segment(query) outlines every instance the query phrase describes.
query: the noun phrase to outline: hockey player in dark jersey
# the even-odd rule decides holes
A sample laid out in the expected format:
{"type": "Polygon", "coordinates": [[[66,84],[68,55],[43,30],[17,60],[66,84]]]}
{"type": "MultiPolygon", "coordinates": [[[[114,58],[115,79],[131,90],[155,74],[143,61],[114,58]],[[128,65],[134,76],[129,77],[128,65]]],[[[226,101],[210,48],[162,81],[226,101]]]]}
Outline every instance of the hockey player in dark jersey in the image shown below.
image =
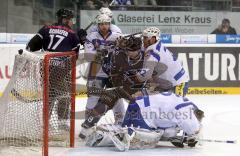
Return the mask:
{"type": "MultiPolygon", "coordinates": [[[[61,9],[56,12],[57,19],[57,23],[53,24],[54,25],[43,26],[33,38],[28,42],[26,49],[31,52],[42,50],[48,52],[64,52],[75,51],[78,53],[79,38],[73,30],[72,27],[75,22],[73,12],[70,10],[65,9],[61,9]]],[[[49,77],[50,81],[50,87],[49,94],[51,95],[49,105],[50,109],[49,113],[51,114],[53,110],[55,104],[57,103],[57,112],[59,121],[65,122],[69,116],[70,112],[68,105],[70,100],[64,96],[69,90],[69,86],[63,85],[67,83],[68,76],[71,70],[71,66],[69,62],[67,62],[64,58],[60,59],[58,58],[50,60],[50,73],[49,77]],[[61,66],[55,64],[60,64],[64,66],[62,69],[61,66]]],[[[58,124],[64,124],[63,122],[58,124]]]]}
{"type": "MultiPolygon", "coordinates": [[[[142,88],[143,84],[137,84],[139,83],[134,81],[135,73],[142,69],[143,57],[144,59],[143,53],[141,50],[142,43],[141,38],[137,38],[132,36],[128,38],[123,38],[119,40],[117,46],[116,51],[109,53],[109,56],[104,61],[102,68],[105,73],[109,76],[110,82],[113,89],[109,91],[105,91],[107,93],[93,94],[99,96],[100,100],[102,104],[95,107],[90,111],[88,109],[89,118],[84,121],[81,132],[79,135],[80,138],[84,138],[90,134],[92,129],[91,129],[108,110],[113,109],[114,114],[115,118],[115,122],[120,123],[123,117],[120,112],[118,114],[118,109],[122,110],[125,108],[116,108],[114,107],[118,100],[123,97],[129,100],[135,100],[130,96],[142,88]]],[[[93,90],[90,94],[94,93],[94,86],[88,89],[93,90]]],[[[125,111],[120,111],[123,112],[125,111]]]]}
{"type": "Polygon", "coordinates": [[[72,29],[73,24],[75,24],[75,21],[73,17],[73,13],[71,10],[63,9],[59,9],[56,14],[58,19],[58,22],[52,25],[44,26],[38,31],[38,32],[29,42],[26,49],[32,52],[42,49],[46,51],[55,52],[63,52],[70,51],[76,49],[80,41],[76,34],[72,29]]]}
{"type": "Polygon", "coordinates": [[[110,65],[104,65],[106,72],[108,73],[112,83],[113,87],[117,87],[122,86],[127,93],[131,95],[143,87],[144,83],[139,83],[135,78],[135,74],[139,72],[142,68],[143,64],[144,54],[142,50],[141,49],[142,42],[140,37],[138,37],[130,36],[128,39],[124,38],[120,39],[118,43],[119,49],[111,56],[110,65]],[[105,67],[111,67],[108,69],[105,67]]]}

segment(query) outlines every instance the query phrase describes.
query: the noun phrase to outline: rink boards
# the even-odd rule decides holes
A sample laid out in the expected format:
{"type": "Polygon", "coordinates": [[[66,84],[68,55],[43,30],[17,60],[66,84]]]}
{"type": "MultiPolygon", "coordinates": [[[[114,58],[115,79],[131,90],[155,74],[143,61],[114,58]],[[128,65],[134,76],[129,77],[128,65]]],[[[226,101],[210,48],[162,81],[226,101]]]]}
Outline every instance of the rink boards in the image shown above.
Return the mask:
{"type": "MultiPolygon", "coordinates": [[[[182,62],[185,70],[189,72],[190,79],[189,90],[189,94],[240,94],[240,59],[239,44],[165,44],[182,62]]],[[[0,62],[0,96],[11,77],[12,71],[13,69],[14,57],[17,53],[17,50],[21,48],[25,48],[25,44],[0,44],[1,53],[0,62]]],[[[77,66],[77,95],[80,96],[84,95],[86,88],[86,81],[80,77],[80,68],[83,75],[88,64],[84,64],[86,65],[77,66]]]]}

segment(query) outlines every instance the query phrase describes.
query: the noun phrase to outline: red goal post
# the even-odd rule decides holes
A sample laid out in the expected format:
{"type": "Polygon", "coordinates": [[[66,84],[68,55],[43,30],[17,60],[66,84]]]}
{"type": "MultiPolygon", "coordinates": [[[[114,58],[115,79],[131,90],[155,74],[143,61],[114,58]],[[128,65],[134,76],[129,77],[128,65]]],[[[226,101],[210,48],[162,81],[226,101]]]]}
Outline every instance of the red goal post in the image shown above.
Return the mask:
{"type": "Polygon", "coordinates": [[[74,52],[64,52],[50,53],[44,56],[44,76],[43,93],[43,112],[44,128],[43,137],[44,142],[43,146],[44,156],[48,156],[48,143],[49,139],[48,139],[49,119],[49,112],[48,108],[49,98],[49,88],[48,90],[49,84],[49,72],[50,60],[51,58],[60,57],[70,56],[72,57],[71,62],[71,79],[72,83],[71,105],[70,132],[70,147],[74,147],[74,143],[75,125],[75,105],[76,85],[76,52],[72,51],[74,52]]]}

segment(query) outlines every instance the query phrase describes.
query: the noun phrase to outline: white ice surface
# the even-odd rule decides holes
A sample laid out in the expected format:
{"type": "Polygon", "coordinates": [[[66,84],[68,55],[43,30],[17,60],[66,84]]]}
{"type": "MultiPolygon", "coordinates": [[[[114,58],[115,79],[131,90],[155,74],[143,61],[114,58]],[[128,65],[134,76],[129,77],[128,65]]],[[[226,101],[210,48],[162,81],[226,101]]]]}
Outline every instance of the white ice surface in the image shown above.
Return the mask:
{"type": "MultiPolygon", "coordinates": [[[[203,121],[203,138],[206,139],[229,140],[240,140],[240,95],[206,95],[196,96],[190,95],[192,96],[188,96],[190,100],[197,104],[205,113],[205,117],[203,121]]],[[[236,144],[218,143],[209,143],[205,142],[200,146],[193,148],[185,148],[181,149],[173,147],[171,144],[163,143],[159,144],[158,148],[152,149],[142,150],[138,150],[123,152],[118,152],[112,147],[104,147],[92,148],[84,146],[77,138],[75,148],[50,148],[50,156],[108,156],[112,155],[117,156],[161,156],[159,155],[168,156],[240,156],[240,142],[236,144]]],[[[24,150],[17,148],[12,147],[5,149],[0,149],[0,156],[14,156],[15,154],[18,156],[30,156],[41,155],[41,152],[35,152],[34,149],[29,149],[25,148],[24,150]]],[[[86,103],[86,99],[81,98],[76,100],[76,111],[83,110],[86,103]]],[[[81,120],[76,120],[76,139],[80,129],[81,120]]],[[[113,114],[108,113],[108,119],[113,114]]],[[[104,118],[101,122],[107,122],[104,118]]]]}

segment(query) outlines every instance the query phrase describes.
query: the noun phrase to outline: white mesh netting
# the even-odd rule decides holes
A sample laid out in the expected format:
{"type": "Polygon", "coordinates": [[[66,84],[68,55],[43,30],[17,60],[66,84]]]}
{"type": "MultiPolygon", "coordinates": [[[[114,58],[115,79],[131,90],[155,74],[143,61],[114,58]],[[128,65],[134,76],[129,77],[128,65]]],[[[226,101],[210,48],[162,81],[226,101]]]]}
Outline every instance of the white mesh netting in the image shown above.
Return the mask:
{"type": "MultiPolygon", "coordinates": [[[[42,54],[38,55],[25,53],[22,55],[16,55],[14,65],[12,77],[4,91],[3,95],[0,99],[0,146],[43,146],[43,129],[44,125],[43,121],[43,96],[44,92],[43,85],[45,83],[44,74],[44,55],[42,54]]],[[[49,93],[48,95],[49,123],[49,145],[54,146],[61,146],[69,145],[70,127],[70,120],[72,88],[73,83],[72,80],[72,56],[57,56],[50,59],[49,66],[49,84],[47,87],[49,93]]]]}

